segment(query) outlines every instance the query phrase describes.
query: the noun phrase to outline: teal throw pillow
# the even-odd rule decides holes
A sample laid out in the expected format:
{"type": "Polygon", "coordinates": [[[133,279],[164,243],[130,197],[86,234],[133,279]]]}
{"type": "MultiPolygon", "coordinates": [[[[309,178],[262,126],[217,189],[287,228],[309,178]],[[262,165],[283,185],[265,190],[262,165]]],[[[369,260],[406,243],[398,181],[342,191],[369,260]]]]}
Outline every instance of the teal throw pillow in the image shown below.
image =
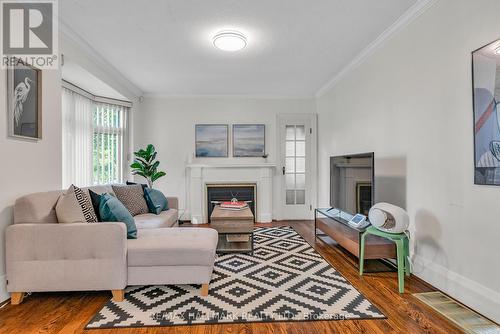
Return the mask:
{"type": "Polygon", "coordinates": [[[149,188],[144,188],[144,196],[150,212],[156,214],[160,214],[162,210],[163,211],[169,210],[168,201],[167,199],[161,191],[155,189],[149,188]]]}
{"type": "Polygon", "coordinates": [[[134,219],[125,206],[115,197],[109,194],[102,194],[100,197],[99,209],[100,217],[103,222],[122,222],[126,225],[127,229],[127,239],[137,239],[137,230],[134,219]]]}

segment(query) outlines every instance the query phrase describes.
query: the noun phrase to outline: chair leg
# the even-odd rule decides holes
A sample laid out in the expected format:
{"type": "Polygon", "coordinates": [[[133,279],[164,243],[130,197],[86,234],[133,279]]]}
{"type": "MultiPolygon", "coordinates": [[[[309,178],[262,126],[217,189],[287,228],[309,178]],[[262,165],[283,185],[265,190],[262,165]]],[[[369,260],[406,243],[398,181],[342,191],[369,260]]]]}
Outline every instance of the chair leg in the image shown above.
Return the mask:
{"type": "Polygon", "coordinates": [[[201,286],[200,295],[203,296],[208,296],[209,289],[209,285],[207,282],[206,284],[202,284],[201,286]]]}
{"type": "Polygon", "coordinates": [[[403,240],[394,240],[397,246],[397,259],[398,279],[399,293],[404,293],[404,275],[405,267],[404,269],[405,263],[405,256],[403,240]]]}
{"type": "Polygon", "coordinates": [[[112,291],[113,301],[118,302],[122,302],[124,299],[124,290],[112,290],[112,291]]]}
{"type": "Polygon", "coordinates": [[[22,303],[24,296],[24,292],[12,292],[11,295],[11,304],[14,305],[20,305],[18,304],[22,303]]]}
{"type": "Polygon", "coordinates": [[[359,264],[359,274],[362,275],[363,275],[364,267],[364,262],[365,244],[365,238],[367,234],[367,231],[365,231],[361,236],[360,245],[359,264]]]}
{"type": "Polygon", "coordinates": [[[404,244],[405,260],[405,272],[406,276],[410,276],[411,272],[411,267],[409,259],[410,254],[409,251],[409,240],[406,236],[403,240],[404,240],[404,244]]]}

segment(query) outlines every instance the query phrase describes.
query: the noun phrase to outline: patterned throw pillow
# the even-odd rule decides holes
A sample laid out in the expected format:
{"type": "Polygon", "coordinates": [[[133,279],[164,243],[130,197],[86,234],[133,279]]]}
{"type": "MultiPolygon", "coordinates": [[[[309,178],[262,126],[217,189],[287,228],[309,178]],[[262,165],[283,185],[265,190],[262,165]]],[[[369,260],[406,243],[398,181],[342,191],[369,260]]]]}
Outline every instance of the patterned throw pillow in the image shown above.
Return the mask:
{"type": "Polygon", "coordinates": [[[125,206],[132,216],[135,216],[140,214],[144,214],[149,212],[147,204],[144,198],[144,194],[143,189],[141,185],[112,185],[113,191],[116,195],[117,199],[125,206]]]}
{"type": "Polygon", "coordinates": [[[89,197],[83,190],[75,186],[73,186],[77,201],[80,206],[82,210],[82,212],[85,218],[88,223],[93,223],[98,222],[98,220],[94,209],[91,201],[89,197]]]}
{"type": "Polygon", "coordinates": [[[56,213],[59,223],[66,223],[85,222],[92,223],[97,222],[97,218],[90,200],[83,190],[73,185],[71,185],[67,191],[60,196],[56,205],[56,213]]]}
{"type": "Polygon", "coordinates": [[[146,184],[139,183],[128,181],[126,181],[126,185],[133,185],[140,184],[142,187],[144,191],[147,187],[148,189],[148,185],[146,184]]]}

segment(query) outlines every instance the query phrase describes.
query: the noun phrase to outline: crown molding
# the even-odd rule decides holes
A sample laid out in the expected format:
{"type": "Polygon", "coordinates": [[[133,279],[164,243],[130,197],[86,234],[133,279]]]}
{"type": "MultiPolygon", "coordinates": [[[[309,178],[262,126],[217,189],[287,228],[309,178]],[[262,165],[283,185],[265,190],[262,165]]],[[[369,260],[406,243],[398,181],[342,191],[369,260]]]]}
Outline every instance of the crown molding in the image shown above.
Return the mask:
{"type": "MultiPolygon", "coordinates": [[[[85,55],[88,60],[98,67],[100,71],[104,72],[108,76],[116,81],[115,85],[120,85],[121,91],[125,90],[125,92],[128,98],[137,98],[143,95],[143,92],[129,80],[97,51],[83,38],[61,19],[59,21],[59,30],[62,36],[70,41],[85,55]]],[[[116,89],[116,87],[113,87],[113,83],[103,80],[109,85],[116,89]]],[[[64,53],[64,49],[62,47],[60,52],[64,53]]]]}
{"type": "Polygon", "coordinates": [[[279,95],[251,94],[180,94],[158,93],[146,93],[142,96],[145,98],[158,98],[181,99],[252,99],[285,100],[315,100],[315,95],[305,96],[299,95],[295,96],[287,95],[279,95]]]}
{"type": "Polygon", "coordinates": [[[440,0],[417,0],[417,2],[406,11],[390,26],[385,30],[372,42],[364,49],[349,63],[329,81],[318,90],[315,96],[318,98],[322,96],[330,89],[338,83],[351,72],[367,60],[374,52],[395,35],[438,2],[440,0]]]}

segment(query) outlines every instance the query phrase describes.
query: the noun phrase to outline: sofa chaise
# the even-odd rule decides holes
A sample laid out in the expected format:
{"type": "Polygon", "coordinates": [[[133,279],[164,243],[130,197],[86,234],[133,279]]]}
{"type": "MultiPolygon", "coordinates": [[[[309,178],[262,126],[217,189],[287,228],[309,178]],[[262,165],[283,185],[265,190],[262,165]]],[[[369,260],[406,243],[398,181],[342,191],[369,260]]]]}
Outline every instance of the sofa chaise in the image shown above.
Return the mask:
{"type": "MultiPolygon", "coordinates": [[[[124,288],[128,285],[173,284],[201,284],[201,295],[207,295],[215,258],[215,252],[218,239],[217,231],[210,228],[178,228],[177,199],[172,197],[168,198],[170,209],[159,214],[143,214],[134,217],[138,231],[136,239],[127,239],[125,224],[118,222],[84,223],[74,223],[58,224],[55,207],[62,190],[25,195],[16,201],[14,207],[14,224],[9,226],[6,231],[6,261],[7,289],[11,294],[11,304],[21,304],[25,292],[70,291],[111,290],[115,301],[121,301],[124,297],[124,288]]],[[[113,193],[112,186],[98,186],[87,188],[97,193],[113,193]]]]}

